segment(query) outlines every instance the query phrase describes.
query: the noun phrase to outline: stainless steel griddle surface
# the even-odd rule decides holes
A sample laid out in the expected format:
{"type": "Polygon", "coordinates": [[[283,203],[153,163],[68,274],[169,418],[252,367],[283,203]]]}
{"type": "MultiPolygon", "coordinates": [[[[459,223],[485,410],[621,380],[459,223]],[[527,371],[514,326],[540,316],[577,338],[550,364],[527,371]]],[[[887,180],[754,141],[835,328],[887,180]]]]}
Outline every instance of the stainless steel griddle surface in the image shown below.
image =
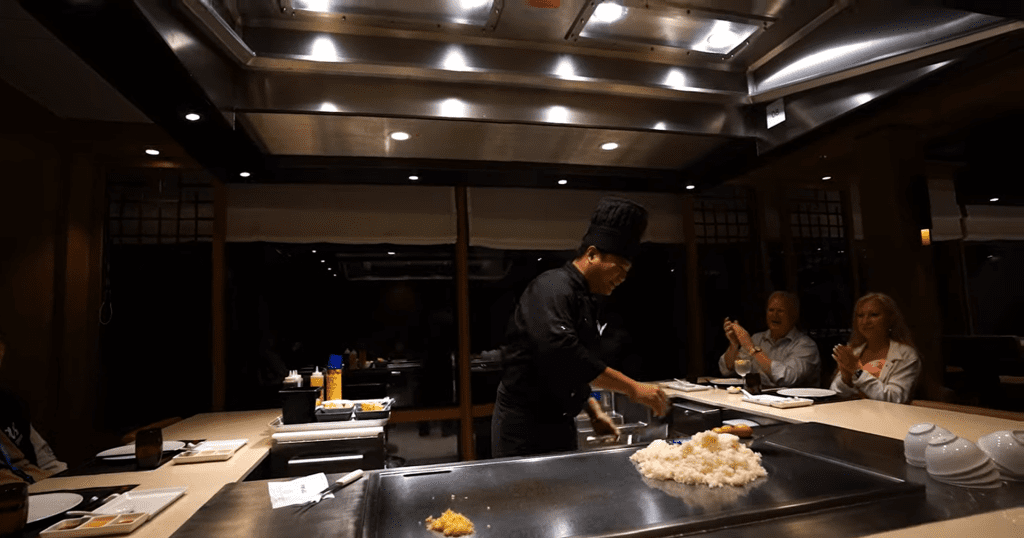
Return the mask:
{"type": "Polygon", "coordinates": [[[659,536],[704,530],[762,520],[771,517],[803,513],[823,508],[903,496],[924,496],[924,486],[767,443],[752,446],[761,454],[768,476],[743,487],[712,488],[644,479],[628,458],[641,447],[635,447],[543,457],[494,460],[469,465],[420,467],[416,469],[385,471],[372,476],[367,486],[367,500],[363,531],[363,538],[423,538],[432,534],[424,528],[426,516],[438,516],[449,508],[472,519],[477,535],[532,538],[579,536],[659,536]]]}

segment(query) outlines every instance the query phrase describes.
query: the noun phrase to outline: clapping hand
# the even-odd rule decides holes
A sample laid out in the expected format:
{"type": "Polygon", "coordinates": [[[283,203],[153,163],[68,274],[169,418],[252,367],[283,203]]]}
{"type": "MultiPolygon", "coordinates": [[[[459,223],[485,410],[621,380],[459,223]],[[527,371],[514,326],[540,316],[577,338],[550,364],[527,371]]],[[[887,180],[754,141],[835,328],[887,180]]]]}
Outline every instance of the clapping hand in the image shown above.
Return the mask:
{"type": "MultiPolygon", "coordinates": [[[[730,322],[727,334],[731,331],[736,340],[737,345],[745,349],[753,347],[753,343],[748,331],[737,322],[730,322]]],[[[732,341],[731,337],[729,341],[732,341]]]]}
{"type": "Polygon", "coordinates": [[[726,316],[723,326],[724,331],[726,336],[732,345],[739,347],[740,343],[736,335],[735,331],[733,327],[734,323],[726,316]]]}
{"type": "Polygon", "coordinates": [[[859,363],[858,359],[853,353],[852,348],[848,345],[836,345],[833,350],[833,357],[839,365],[840,370],[852,373],[859,368],[859,363]]]}

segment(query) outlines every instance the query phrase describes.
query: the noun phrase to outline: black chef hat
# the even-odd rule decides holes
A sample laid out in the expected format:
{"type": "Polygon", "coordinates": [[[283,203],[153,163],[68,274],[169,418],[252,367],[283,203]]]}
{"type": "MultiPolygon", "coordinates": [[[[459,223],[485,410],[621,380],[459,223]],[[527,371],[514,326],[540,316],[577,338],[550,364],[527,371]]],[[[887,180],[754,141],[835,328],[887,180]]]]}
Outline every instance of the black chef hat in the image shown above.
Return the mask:
{"type": "Polygon", "coordinates": [[[592,245],[602,252],[618,255],[631,261],[639,251],[641,239],[646,229],[648,221],[648,214],[646,209],[639,204],[627,199],[609,196],[601,199],[592,217],[590,226],[583,240],[583,245],[588,246],[592,245]]]}

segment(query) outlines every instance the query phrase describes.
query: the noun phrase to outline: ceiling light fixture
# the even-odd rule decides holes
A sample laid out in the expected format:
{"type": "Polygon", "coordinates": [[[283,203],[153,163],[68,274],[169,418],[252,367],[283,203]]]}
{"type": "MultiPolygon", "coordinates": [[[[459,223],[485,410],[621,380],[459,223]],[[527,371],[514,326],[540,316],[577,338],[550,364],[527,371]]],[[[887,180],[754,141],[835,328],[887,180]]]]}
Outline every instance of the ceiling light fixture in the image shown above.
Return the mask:
{"type": "Polygon", "coordinates": [[[310,59],[316,61],[335,62],[341,59],[340,55],[333,38],[325,36],[314,39],[309,55],[310,59]]]}
{"type": "Polygon", "coordinates": [[[415,175],[410,175],[409,178],[409,180],[415,181],[419,180],[419,176],[415,175]]]}
{"type": "Polygon", "coordinates": [[[552,123],[568,123],[569,119],[568,109],[561,106],[553,106],[548,108],[546,115],[546,121],[552,123]]]}
{"type": "Polygon", "coordinates": [[[616,22],[625,16],[626,10],[623,6],[617,4],[605,2],[596,7],[593,13],[593,18],[601,22],[608,23],[616,22]]]}
{"type": "Polygon", "coordinates": [[[561,179],[556,182],[560,185],[565,185],[567,184],[567,180],[565,179],[561,179]]]}
{"type": "Polygon", "coordinates": [[[396,252],[392,251],[388,251],[387,254],[392,256],[396,254],[396,252]]]}
{"type": "Polygon", "coordinates": [[[687,190],[693,190],[695,189],[695,185],[691,184],[688,184],[686,187],[687,190]]]}
{"type": "Polygon", "coordinates": [[[613,142],[608,142],[601,145],[601,149],[607,151],[616,150],[619,146],[617,143],[613,142]]]}
{"type": "Polygon", "coordinates": [[[408,133],[399,131],[397,131],[390,134],[390,136],[393,140],[402,141],[407,140],[411,137],[408,133]]]}
{"type": "Polygon", "coordinates": [[[832,176],[823,176],[822,179],[823,181],[827,181],[832,179],[832,176]]]}
{"type": "Polygon", "coordinates": [[[999,201],[999,199],[998,197],[994,197],[989,200],[991,202],[995,202],[999,201]]]}
{"type": "Polygon", "coordinates": [[[325,262],[327,261],[322,259],[321,262],[323,263],[327,263],[325,262]]]}
{"type": "Polygon", "coordinates": [[[145,150],[145,153],[152,156],[156,156],[160,155],[160,151],[155,149],[150,148],[145,150]]]}
{"type": "Polygon", "coordinates": [[[742,37],[738,34],[729,30],[712,33],[707,39],[709,46],[715,49],[721,49],[726,51],[730,50],[738,44],[742,37]]]}
{"type": "Polygon", "coordinates": [[[316,251],[315,249],[311,251],[313,252],[311,253],[314,253],[315,255],[316,251]]]}
{"type": "Polygon", "coordinates": [[[248,172],[245,171],[241,172],[239,174],[240,177],[247,178],[251,176],[252,175],[248,172]]]}
{"type": "Polygon", "coordinates": [[[201,119],[200,115],[196,113],[189,113],[184,116],[186,120],[193,122],[197,121],[201,119]]]}

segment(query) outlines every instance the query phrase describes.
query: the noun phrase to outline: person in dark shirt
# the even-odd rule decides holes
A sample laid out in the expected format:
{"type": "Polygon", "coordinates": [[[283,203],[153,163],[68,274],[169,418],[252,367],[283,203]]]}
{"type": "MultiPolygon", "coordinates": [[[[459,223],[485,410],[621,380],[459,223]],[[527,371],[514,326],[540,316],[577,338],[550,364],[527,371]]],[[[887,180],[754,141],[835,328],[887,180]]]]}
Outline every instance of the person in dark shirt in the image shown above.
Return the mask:
{"type": "MultiPolygon", "coordinates": [[[[28,410],[23,401],[10,391],[0,387],[0,484],[21,481],[32,483],[67,469],[67,465],[57,459],[49,445],[32,426],[28,410]]],[[[0,331],[0,365],[6,352],[6,338],[0,331]]]]}
{"type": "Polygon", "coordinates": [[[607,325],[600,321],[593,295],[609,295],[625,280],[647,225],[647,212],[641,205],[621,198],[605,197],[599,203],[575,259],[558,268],[541,274],[529,284],[517,303],[506,333],[506,344],[502,349],[504,372],[498,388],[492,422],[492,453],[494,457],[517,456],[572,450],[576,448],[575,416],[585,409],[597,434],[617,433],[615,427],[590,394],[591,385],[621,393],[663,415],[668,411],[668,397],[657,385],[638,382],[607,366],[599,340],[607,325]]]}

